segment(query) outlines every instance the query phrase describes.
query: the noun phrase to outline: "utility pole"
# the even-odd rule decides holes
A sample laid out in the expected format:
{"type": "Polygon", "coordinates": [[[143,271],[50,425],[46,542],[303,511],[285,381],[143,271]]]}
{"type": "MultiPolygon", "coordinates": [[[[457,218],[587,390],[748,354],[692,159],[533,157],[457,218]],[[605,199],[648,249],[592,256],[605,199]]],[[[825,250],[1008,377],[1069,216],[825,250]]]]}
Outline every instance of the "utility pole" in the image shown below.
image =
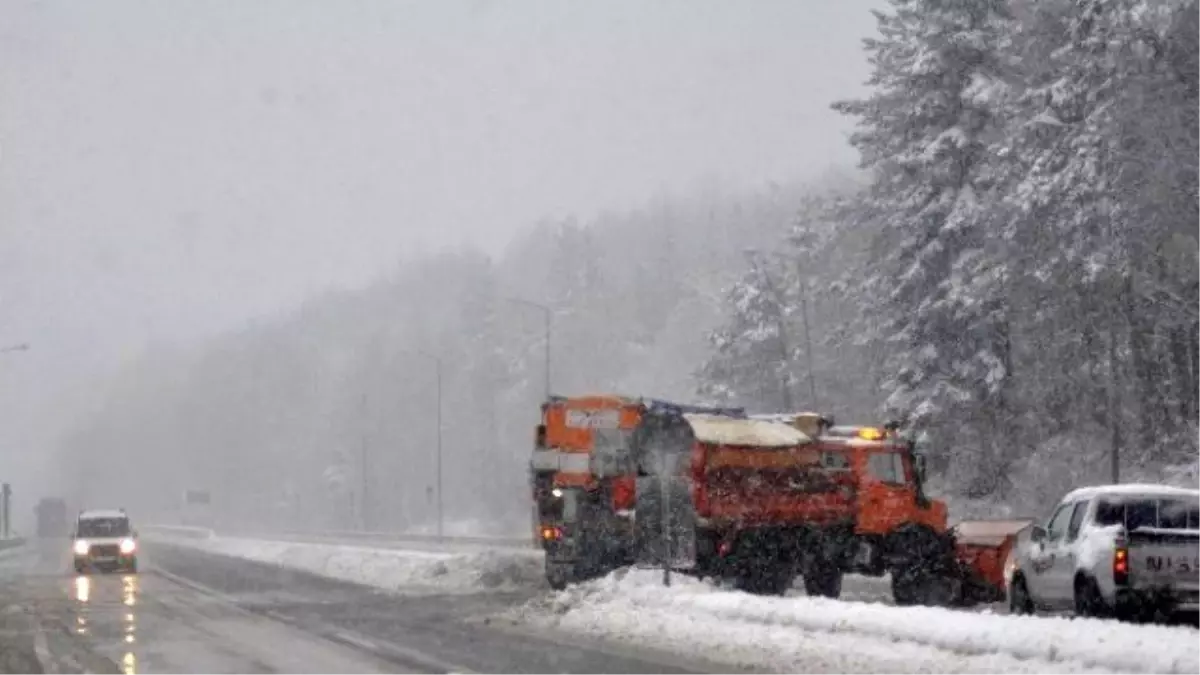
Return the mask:
{"type": "Polygon", "coordinates": [[[551,310],[547,307],[543,307],[544,312],[544,384],[545,400],[549,400],[551,393],[551,310]]]}
{"type": "Polygon", "coordinates": [[[442,360],[435,357],[436,371],[437,402],[436,408],[437,442],[436,477],[437,489],[437,534],[439,538],[444,537],[443,462],[443,447],[442,443],[443,435],[442,408],[443,403],[442,398],[442,360]]]}
{"type": "Polygon", "coordinates": [[[360,524],[363,531],[368,531],[369,489],[368,442],[366,429],[368,396],[365,391],[361,394],[360,405],[360,490],[361,494],[360,503],[360,524]]]}
{"type": "Polygon", "coordinates": [[[420,350],[413,351],[433,361],[435,365],[436,379],[436,427],[437,431],[436,452],[436,488],[437,534],[439,538],[444,536],[443,447],[443,426],[442,419],[443,397],[443,363],[441,358],[433,354],[420,350]]]}
{"type": "Polygon", "coordinates": [[[660,447],[659,465],[660,473],[659,478],[661,509],[661,516],[663,571],[663,585],[669,587],[671,583],[671,566],[673,561],[671,548],[672,536],[670,518],[671,513],[670,504],[670,484],[668,483],[670,470],[668,466],[667,455],[664,448],[660,447]]]}
{"type": "Polygon", "coordinates": [[[2,523],[0,523],[0,538],[4,539],[8,539],[11,533],[10,524],[11,496],[11,487],[9,483],[5,482],[0,487],[0,496],[2,512],[2,523]]]}
{"type": "MultiPolygon", "coordinates": [[[[0,538],[5,539],[9,539],[11,532],[10,523],[11,497],[11,487],[9,483],[5,482],[0,487],[0,519],[0,538]]],[[[21,343],[0,348],[0,353],[19,352],[28,351],[31,347],[26,343],[21,343]]]]}

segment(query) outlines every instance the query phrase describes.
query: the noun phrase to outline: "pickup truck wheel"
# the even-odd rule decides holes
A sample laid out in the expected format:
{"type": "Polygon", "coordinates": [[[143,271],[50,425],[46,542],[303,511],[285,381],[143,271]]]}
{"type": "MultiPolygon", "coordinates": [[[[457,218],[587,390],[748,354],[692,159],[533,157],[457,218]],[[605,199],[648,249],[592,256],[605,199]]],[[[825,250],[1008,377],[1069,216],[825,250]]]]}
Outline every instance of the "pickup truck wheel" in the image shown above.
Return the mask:
{"type": "Polygon", "coordinates": [[[1030,596],[1023,576],[1017,576],[1013,579],[1009,594],[1009,605],[1010,613],[1019,615],[1024,614],[1033,614],[1035,610],[1034,605],[1030,596]]]}
{"type": "Polygon", "coordinates": [[[1095,580],[1087,577],[1080,576],[1076,580],[1074,586],[1074,597],[1075,615],[1081,617],[1103,617],[1107,615],[1106,607],[1095,580]]]}

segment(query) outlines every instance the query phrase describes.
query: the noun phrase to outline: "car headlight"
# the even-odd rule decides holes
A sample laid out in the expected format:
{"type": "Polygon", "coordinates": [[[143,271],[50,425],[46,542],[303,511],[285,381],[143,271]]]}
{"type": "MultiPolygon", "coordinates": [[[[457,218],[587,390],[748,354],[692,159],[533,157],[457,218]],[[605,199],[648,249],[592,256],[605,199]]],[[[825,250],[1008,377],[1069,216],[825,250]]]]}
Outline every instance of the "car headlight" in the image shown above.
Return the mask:
{"type": "Polygon", "coordinates": [[[119,549],[122,554],[129,554],[135,551],[136,545],[135,541],[131,538],[125,538],[120,542],[119,549]]]}
{"type": "Polygon", "coordinates": [[[73,548],[76,555],[86,555],[89,553],[90,547],[89,543],[85,540],[80,539],[75,541],[73,548]]]}

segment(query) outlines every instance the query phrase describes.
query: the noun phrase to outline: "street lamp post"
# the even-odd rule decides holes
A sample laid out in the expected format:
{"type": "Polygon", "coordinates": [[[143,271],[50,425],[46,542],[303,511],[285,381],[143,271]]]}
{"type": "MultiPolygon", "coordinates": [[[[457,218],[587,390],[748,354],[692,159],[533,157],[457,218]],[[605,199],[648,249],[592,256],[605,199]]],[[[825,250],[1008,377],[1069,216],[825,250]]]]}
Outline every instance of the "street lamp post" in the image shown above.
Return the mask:
{"type": "MultiPolygon", "coordinates": [[[[3,483],[0,487],[0,538],[7,539],[10,535],[10,523],[11,489],[9,483],[3,483]]],[[[0,353],[4,353],[28,351],[30,347],[28,343],[20,343],[0,348],[0,353]]]]}
{"type": "Polygon", "coordinates": [[[421,350],[414,350],[419,354],[430,359],[435,363],[436,371],[436,412],[437,442],[436,449],[437,535],[440,539],[444,534],[443,468],[443,444],[442,401],[443,363],[440,357],[421,350]]]}
{"type": "Polygon", "coordinates": [[[360,439],[360,522],[363,532],[369,531],[369,490],[368,443],[366,427],[368,416],[368,393],[363,391],[360,398],[360,416],[361,420],[360,439]]]}
{"type": "Polygon", "coordinates": [[[545,400],[549,400],[551,393],[551,323],[553,310],[548,306],[521,298],[507,297],[507,301],[527,306],[542,311],[544,319],[544,380],[545,400]]]}

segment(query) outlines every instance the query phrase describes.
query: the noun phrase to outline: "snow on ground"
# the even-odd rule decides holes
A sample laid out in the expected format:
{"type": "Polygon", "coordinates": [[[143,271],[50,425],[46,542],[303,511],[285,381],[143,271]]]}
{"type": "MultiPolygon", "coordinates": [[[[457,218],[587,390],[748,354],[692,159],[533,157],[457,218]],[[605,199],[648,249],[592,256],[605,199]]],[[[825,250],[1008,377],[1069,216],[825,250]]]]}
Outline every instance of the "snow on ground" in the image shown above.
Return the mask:
{"type": "MultiPolygon", "coordinates": [[[[451,520],[445,522],[443,526],[443,535],[453,537],[510,538],[530,537],[531,533],[529,528],[522,529],[479,520],[451,520]]],[[[437,527],[435,522],[409,528],[404,534],[433,536],[437,534],[437,527]]]]}
{"type": "Polygon", "coordinates": [[[192,547],[207,553],[229,556],[303,571],[326,577],[394,591],[456,593],[536,587],[545,585],[542,558],[538,550],[483,550],[464,552],[375,548],[356,545],[263,540],[215,536],[201,541],[171,537],[162,539],[174,545],[192,547]]]}
{"type": "Polygon", "coordinates": [[[1183,627],[1145,626],[1089,619],[1002,616],[923,607],[898,607],[806,597],[761,597],[716,589],[712,584],[674,576],[671,588],[663,588],[659,571],[629,570],[536,599],[510,612],[508,618],[540,628],[563,630],[699,655],[725,663],[790,672],[1156,672],[1195,673],[1200,671],[1200,646],[1195,629],[1183,627]]]}

